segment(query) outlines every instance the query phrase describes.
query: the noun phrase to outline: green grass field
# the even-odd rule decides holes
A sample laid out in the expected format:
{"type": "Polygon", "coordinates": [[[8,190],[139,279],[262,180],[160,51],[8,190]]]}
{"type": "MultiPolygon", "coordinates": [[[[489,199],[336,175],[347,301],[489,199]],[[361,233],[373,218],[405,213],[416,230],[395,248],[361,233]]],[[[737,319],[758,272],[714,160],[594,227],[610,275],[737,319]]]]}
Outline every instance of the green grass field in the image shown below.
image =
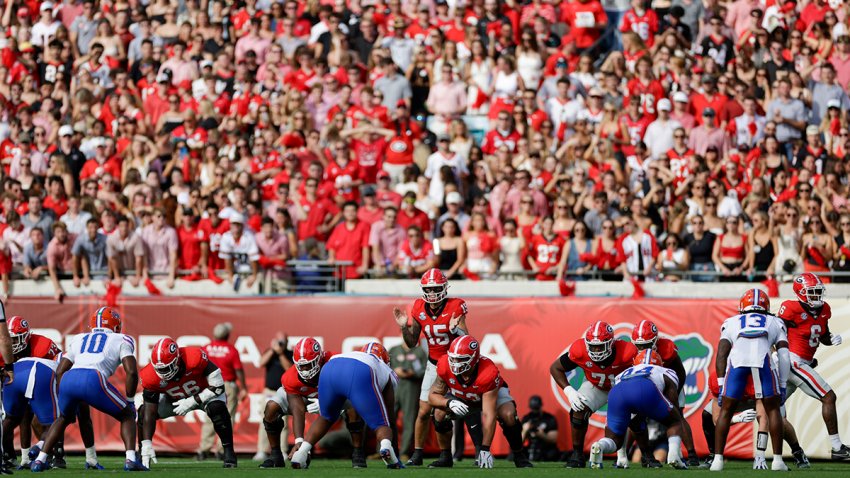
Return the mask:
{"type": "MultiPolygon", "coordinates": [[[[487,477],[496,478],[520,475],[529,477],[598,476],[615,472],[635,478],[655,476],[659,473],[671,476],[678,471],[671,468],[654,469],[632,468],[625,470],[613,470],[613,462],[607,459],[605,470],[580,470],[566,469],[559,463],[538,463],[535,468],[518,470],[509,462],[502,459],[497,460],[495,468],[491,470],[481,470],[474,468],[472,459],[461,461],[451,470],[436,470],[424,468],[410,468],[398,471],[386,469],[381,461],[370,460],[367,469],[352,470],[349,460],[328,460],[318,459],[313,461],[309,470],[298,471],[305,475],[319,478],[330,477],[351,477],[377,473],[381,475],[401,474],[410,477],[446,478],[487,477]]],[[[190,458],[162,457],[147,476],[202,476],[206,478],[277,475],[282,473],[291,474],[297,472],[290,468],[265,470],[257,468],[257,463],[247,457],[240,457],[239,467],[235,469],[222,469],[220,462],[214,461],[197,462],[190,458]]],[[[796,470],[793,466],[793,461],[789,459],[785,462],[792,467],[791,472],[804,473],[808,476],[824,476],[837,477],[850,475],[850,463],[813,462],[810,470],[796,470]]],[[[766,475],[771,472],[756,472],[751,469],[751,462],[740,461],[728,463],[723,476],[741,477],[758,473],[766,475]]],[[[79,476],[83,471],[84,459],[80,456],[68,457],[68,469],[47,471],[50,476],[79,476]]],[[[107,469],[103,471],[86,473],[90,475],[100,474],[123,473],[123,459],[117,456],[101,456],[100,461],[107,469]]],[[[684,473],[709,474],[704,470],[689,470],[684,473]]],[[[15,473],[31,473],[26,470],[15,473]]]]}

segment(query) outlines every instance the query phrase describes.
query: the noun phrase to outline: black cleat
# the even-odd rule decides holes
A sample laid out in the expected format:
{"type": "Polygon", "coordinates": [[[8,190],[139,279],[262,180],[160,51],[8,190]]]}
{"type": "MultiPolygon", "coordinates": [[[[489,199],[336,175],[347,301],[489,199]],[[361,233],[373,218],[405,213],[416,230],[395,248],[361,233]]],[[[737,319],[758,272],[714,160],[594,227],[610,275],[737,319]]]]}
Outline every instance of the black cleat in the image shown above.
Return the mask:
{"type": "Polygon", "coordinates": [[[453,467],[453,460],[452,456],[450,452],[441,452],[441,453],[438,459],[428,465],[428,468],[449,468],[453,467]]]}
{"type": "Polygon", "coordinates": [[[13,471],[8,467],[4,465],[6,464],[0,464],[0,474],[3,475],[13,475],[13,471]]]}
{"type": "Polygon", "coordinates": [[[416,449],[413,453],[409,459],[406,464],[407,467],[416,466],[423,466],[423,453],[421,449],[416,449]]]}
{"type": "Polygon", "coordinates": [[[516,468],[533,468],[533,465],[529,459],[527,454],[524,450],[514,454],[513,460],[516,468]]]}
{"type": "Polygon", "coordinates": [[[565,466],[567,468],[586,468],[586,460],[583,453],[574,450],[571,454],[565,466]]]}
{"type": "Polygon", "coordinates": [[[798,469],[806,469],[810,468],[810,464],[808,459],[805,453],[802,449],[800,449],[792,453],[795,462],[798,469]]]}
{"type": "Polygon", "coordinates": [[[831,460],[845,460],[850,459],[850,448],[846,445],[842,444],[838,450],[832,450],[831,455],[831,460]]]}
{"type": "Polygon", "coordinates": [[[701,469],[710,469],[711,466],[714,458],[714,454],[709,454],[705,461],[698,467],[701,469]]]}
{"type": "Polygon", "coordinates": [[[694,455],[689,455],[688,459],[687,459],[686,463],[689,468],[697,469],[699,468],[701,464],[699,459],[698,456],[694,455]]]}
{"type": "Polygon", "coordinates": [[[66,469],[67,467],[66,461],[64,455],[60,456],[55,456],[51,462],[51,468],[53,468],[66,469]]]}
{"type": "Polygon", "coordinates": [[[354,449],[351,460],[353,468],[367,468],[367,464],[365,455],[362,449],[354,449]]]}
{"type": "Polygon", "coordinates": [[[222,454],[223,464],[223,468],[237,468],[237,457],[232,447],[227,447],[222,454]]]}
{"type": "Polygon", "coordinates": [[[657,460],[652,456],[641,456],[641,464],[643,468],[662,468],[663,464],[657,460]]]}
{"type": "Polygon", "coordinates": [[[272,456],[264,461],[263,463],[258,466],[261,468],[285,468],[285,461],[282,456],[278,457],[272,456]]]}

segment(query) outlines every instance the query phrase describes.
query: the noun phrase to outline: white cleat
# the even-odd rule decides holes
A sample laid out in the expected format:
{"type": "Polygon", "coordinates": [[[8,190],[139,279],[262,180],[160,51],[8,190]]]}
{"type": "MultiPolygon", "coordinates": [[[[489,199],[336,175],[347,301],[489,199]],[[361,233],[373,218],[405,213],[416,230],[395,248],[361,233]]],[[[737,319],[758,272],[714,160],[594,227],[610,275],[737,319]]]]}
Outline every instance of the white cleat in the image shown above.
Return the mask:
{"type": "Polygon", "coordinates": [[[724,467],[724,460],[723,456],[715,455],[714,459],[713,459],[711,464],[710,471],[723,471],[724,467]]]}
{"type": "Polygon", "coordinates": [[[766,462],[765,457],[760,457],[756,456],[753,462],[753,469],[756,470],[767,470],[768,468],[766,462]]]}
{"type": "Polygon", "coordinates": [[[774,460],[772,463],[771,470],[774,471],[789,471],[789,469],[785,463],[781,460],[777,461],[778,460],[774,460]]]}
{"type": "Polygon", "coordinates": [[[668,465],[674,468],[675,469],[684,470],[688,469],[688,466],[682,460],[677,458],[672,461],[668,461],[668,465]]]}
{"type": "Polygon", "coordinates": [[[590,453],[589,462],[590,468],[595,469],[599,469],[603,468],[603,458],[602,454],[601,447],[598,443],[593,443],[590,449],[590,453]]]}
{"type": "Polygon", "coordinates": [[[615,468],[620,469],[628,469],[630,464],[628,458],[624,457],[618,457],[615,466],[615,468]]]}

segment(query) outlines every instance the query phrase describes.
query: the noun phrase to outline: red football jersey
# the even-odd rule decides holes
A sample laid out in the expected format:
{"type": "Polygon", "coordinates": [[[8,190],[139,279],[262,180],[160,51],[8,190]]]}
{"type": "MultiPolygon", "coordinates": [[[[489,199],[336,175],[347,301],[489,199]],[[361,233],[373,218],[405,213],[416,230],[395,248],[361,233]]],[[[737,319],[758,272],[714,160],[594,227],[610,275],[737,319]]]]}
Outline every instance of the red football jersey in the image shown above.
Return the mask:
{"type": "Polygon", "coordinates": [[[480,357],[478,365],[478,369],[473,379],[470,383],[464,383],[452,372],[448,362],[448,356],[444,354],[437,364],[437,374],[445,383],[454,397],[465,402],[476,403],[480,403],[484,394],[490,391],[506,386],[501,377],[498,367],[487,357],[480,357]]]}
{"type": "Polygon", "coordinates": [[[666,97],[663,87],[659,81],[652,79],[646,85],[639,78],[634,78],[627,83],[628,94],[626,98],[626,103],[637,101],[641,107],[643,114],[655,117],[657,113],[656,106],[659,100],[666,97]]]}
{"type": "Polygon", "coordinates": [[[449,324],[452,316],[459,317],[467,315],[468,308],[464,300],[457,298],[448,298],[433,316],[429,311],[424,300],[420,298],[413,303],[411,314],[414,320],[420,324],[422,331],[427,339],[429,352],[429,360],[435,363],[446,354],[450,344],[456,336],[449,331],[449,324]]]}
{"type": "Polygon", "coordinates": [[[793,324],[788,327],[788,340],[790,352],[807,361],[812,360],[820,343],[820,337],[828,331],[828,322],[831,317],[831,307],[825,303],[818,313],[814,315],[804,309],[802,303],[796,300],[786,300],[782,304],[777,314],[782,320],[793,324]]]}
{"type": "MultiPolygon", "coordinates": [[[[57,345],[50,339],[44,336],[36,334],[31,334],[29,338],[28,347],[29,355],[17,354],[14,356],[15,360],[26,357],[39,358],[54,360],[61,351],[57,345]]],[[[0,366],[4,365],[5,363],[1,357],[0,360],[0,366]]]]}
{"type": "Polygon", "coordinates": [[[633,362],[634,358],[637,354],[637,349],[632,343],[620,340],[615,340],[613,344],[613,360],[607,366],[603,366],[591,360],[587,351],[585,343],[583,339],[577,339],[568,349],[569,358],[580,367],[584,371],[586,380],[590,381],[593,385],[602,390],[607,391],[611,389],[615,377],[620,373],[633,366],[633,362]]]}
{"type": "Polygon", "coordinates": [[[659,337],[656,342],[655,347],[656,352],[659,354],[665,367],[675,358],[678,357],[678,350],[674,342],[669,339],[659,337]]]}
{"type": "MultiPolygon", "coordinates": [[[[297,368],[293,366],[284,372],[281,378],[281,384],[287,394],[291,394],[301,396],[305,398],[316,398],[318,392],[317,388],[319,375],[316,375],[313,382],[308,382],[301,379],[297,372],[297,368]]],[[[320,364],[324,365],[334,354],[334,353],[325,350],[320,364]]]]}
{"type": "Polygon", "coordinates": [[[205,372],[209,363],[206,353],[199,346],[179,347],[180,358],[186,368],[182,374],[169,381],[162,380],[156,373],[151,363],[147,364],[139,373],[143,390],[158,393],[165,393],[170,400],[174,400],[191,397],[198,394],[209,386],[205,372]]]}
{"type": "Polygon", "coordinates": [[[539,271],[536,277],[537,281],[555,280],[555,276],[546,274],[549,269],[557,266],[561,258],[565,241],[561,236],[557,235],[551,240],[547,240],[541,233],[532,237],[530,247],[530,256],[534,259],[539,271]]]}

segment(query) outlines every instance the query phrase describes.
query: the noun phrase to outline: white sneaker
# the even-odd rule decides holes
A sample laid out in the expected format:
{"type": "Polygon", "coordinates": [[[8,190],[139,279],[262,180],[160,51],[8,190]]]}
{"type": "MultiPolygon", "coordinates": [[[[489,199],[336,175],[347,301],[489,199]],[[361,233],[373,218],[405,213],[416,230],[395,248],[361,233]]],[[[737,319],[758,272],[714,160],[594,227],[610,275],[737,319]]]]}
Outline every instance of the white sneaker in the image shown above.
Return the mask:
{"type": "Polygon", "coordinates": [[[710,471],[723,471],[724,465],[724,459],[723,457],[719,455],[715,455],[710,468],[710,471]]]}
{"type": "Polygon", "coordinates": [[[252,457],[252,461],[263,462],[267,459],[268,459],[268,455],[265,452],[259,451],[252,457]]]}
{"type": "Polygon", "coordinates": [[[597,441],[591,445],[590,451],[589,464],[591,469],[601,469],[603,466],[603,458],[601,448],[597,441]]]}
{"type": "Polygon", "coordinates": [[[771,470],[774,471],[789,471],[789,470],[786,464],[781,459],[779,460],[774,460],[772,463],[771,470]]]}
{"type": "Polygon", "coordinates": [[[627,457],[618,457],[615,466],[615,468],[620,469],[628,469],[630,464],[630,463],[627,457]]]}
{"type": "Polygon", "coordinates": [[[766,470],[768,469],[765,458],[766,457],[762,457],[758,456],[754,458],[753,465],[753,469],[756,470],[766,470]]]}

